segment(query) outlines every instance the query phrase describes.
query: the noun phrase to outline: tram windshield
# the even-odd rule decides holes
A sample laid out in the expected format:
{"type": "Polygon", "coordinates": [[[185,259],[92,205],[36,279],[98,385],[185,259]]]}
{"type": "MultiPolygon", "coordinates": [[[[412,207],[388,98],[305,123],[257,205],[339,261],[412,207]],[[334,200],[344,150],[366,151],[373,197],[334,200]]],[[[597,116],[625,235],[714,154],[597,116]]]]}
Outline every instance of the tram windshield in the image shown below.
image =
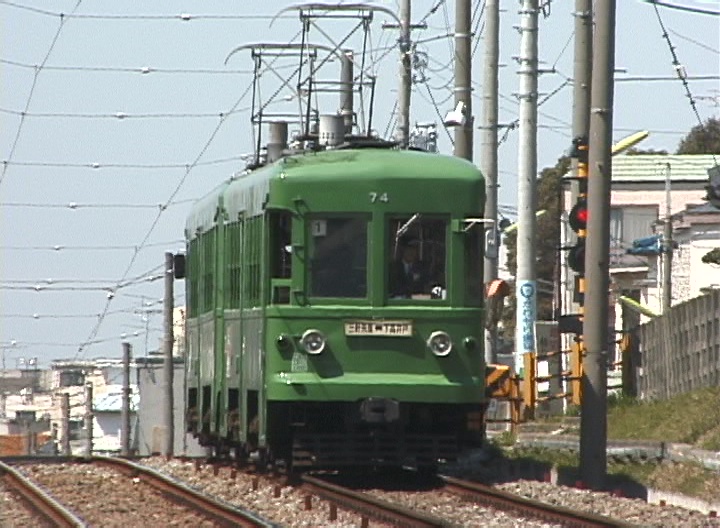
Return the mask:
{"type": "Polygon", "coordinates": [[[367,218],[360,216],[347,216],[345,217],[315,217],[310,220],[309,247],[309,291],[311,296],[337,298],[367,298],[367,218]]]}
{"type": "Polygon", "coordinates": [[[448,223],[447,219],[417,214],[406,216],[398,216],[390,219],[388,244],[389,261],[388,294],[391,299],[410,299],[425,300],[446,298],[446,236],[448,223]]]}

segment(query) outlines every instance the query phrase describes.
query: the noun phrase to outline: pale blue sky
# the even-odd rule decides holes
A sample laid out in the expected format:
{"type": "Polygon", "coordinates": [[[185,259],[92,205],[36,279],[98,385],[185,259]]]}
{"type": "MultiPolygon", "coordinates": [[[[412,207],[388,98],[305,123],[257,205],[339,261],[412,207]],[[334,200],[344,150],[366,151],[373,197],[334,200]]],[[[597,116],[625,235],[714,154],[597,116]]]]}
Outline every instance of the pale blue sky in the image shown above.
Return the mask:
{"type": "MultiPolygon", "coordinates": [[[[146,280],[118,289],[98,329],[96,316],[106,309],[107,294],[120,280],[157,276],[167,250],[181,250],[184,224],[191,202],[244,166],[236,157],[252,151],[248,95],[222,124],[218,116],[232,108],[251,81],[249,52],[237,54],[226,67],[223,60],[234,47],[251,42],[286,42],[301,29],[295,16],[279,20],[270,29],[268,20],[236,18],[249,15],[273,15],[291,2],[173,1],[133,2],[0,0],[2,26],[0,114],[0,152],[4,163],[0,190],[0,345],[5,351],[7,368],[15,368],[18,359],[36,357],[41,365],[58,358],[119,357],[124,333],[138,356],[158,347],[161,331],[162,280],[146,280]],[[139,311],[150,308],[149,335],[139,311]],[[77,351],[89,339],[102,341],[77,351]],[[210,15],[180,19],[179,14],[210,15]],[[167,204],[172,203],[163,213],[155,204],[167,204]],[[142,67],[158,70],[143,74],[142,67]]],[[[615,89],[614,138],[645,128],[652,134],[642,147],[674,151],[679,141],[697,122],[679,80],[659,82],[617,82],[615,89]]],[[[659,8],[680,61],[691,76],[710,75],[715,79],[689,82],[703,120],[719,114],[720,17],[659,8]]],[[[674,76],[672,59],[652,6],[640,0],[618,1],[616,66],[628,70],[624,76],[674,76]]],[[[540,55],[544,68],[555,67],[558,73],[542,75],[539,90],[546,95],[563,85],[572,75],[572,1],[551,1],[549,17],[540,19],[540,55]]],[[[538,169],[553,165],[571,141],[572,88],[568,83],[539,110],[538,169]]],[[[500,123],[507,124],[516,119],[517,68],[512,58],[519,52],[517,1],[507,1],[501,19],[500,123]]],[[[430,54],[429,85],[443,115],[452,105],[451,40],[443,38],[419,47],[430,54]]],[[[374,128],[384,133],[395,100],[397,54],[391,52],[375,68],[379,76],[374,128]]],[[[500,203],[512,207],[516,199],[517,133],[511,130],[500,148],[500,203]]],[[[416,39],[443,35],[454,22],[454,1],[447,1],[428,19],[429,29],[413,34],[416,39]]],[[[423,84],[414,88],[411,121],[439,121],[423,84]]],[[[380,26],[388,17],[378,16],[372,28],[372,45],[385,48],[396,36],[380,26]]],[[[413,21],[424,17],[438,0],[413,1],[413,21]]],[[[481,92],[482,43],[473,61],[476,96],[481,92]]],[[[719,10],[714,0],[677,0],[676,4],[719,10]]],[[[323,22],[321,26],[335,35],[348,33],[349,24],[323,22]]],[[[176,283],[177,304],[184,303],[183,284],[176,283]]],[[[445,132],[440,131],[442,151],[451,152],[445,132]]],[[[362,46],[357,38],[351,41],[358,55],[362,46]]],[[[475,162],[478,158],[479,134],[475,134],[475,162]]],[[[473,112],[479,120],[480,104],[476,98],[473,112]]],[[[315,31],[312,41],[327,44],[315,31]]],[[[336,110],[335,97],[325,109],[336,110]]],[[[381,3],[395,10],[394,0],[381,3]]]]}

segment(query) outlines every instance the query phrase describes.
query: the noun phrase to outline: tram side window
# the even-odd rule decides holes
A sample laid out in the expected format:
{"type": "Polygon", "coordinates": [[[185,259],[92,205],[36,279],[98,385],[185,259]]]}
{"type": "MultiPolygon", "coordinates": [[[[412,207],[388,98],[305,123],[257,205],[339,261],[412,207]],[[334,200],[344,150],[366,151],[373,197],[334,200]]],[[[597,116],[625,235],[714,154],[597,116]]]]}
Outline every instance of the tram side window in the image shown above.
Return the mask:
{"type": "MultiPolygon", "coordinates": [[[[290,212],[284,211],[270,213],[269,224],[270,270],[272,279],[290,279],[292,271],[292,216],[290,212]]],[[[286,304],[290,302],[290,287],[287,281],[281,281],[284,283],[271,285],[272,304],[286,304]]]]}
{"type": "Polygon", "coordinates": [[[309,292],[311,296],[318,297],[351,298],[365,298],[367,294],[367,220],[362,217],[331,217],[325,218],[313,217],[309,223],[309,292]]]}
{"type": "Polygon", "coordinates": [[[289,212],[279,212],[271,214],[269,225],[270,229],[271,267],[271,276],[274,278],[290,278],[291,274],[291,256],[292,250],[291,233],[292,217],[289,212]]]}
{"type": "Polygon", "coordinates": [[[448,221],[446,219],[426,218],[419,214],[409,216],[395,217],[390,220],[389,235],[389,297],[399,299],[412,299],[425,300],[446,298],[447,279],[446,274],[446,237],[448,221]]]}

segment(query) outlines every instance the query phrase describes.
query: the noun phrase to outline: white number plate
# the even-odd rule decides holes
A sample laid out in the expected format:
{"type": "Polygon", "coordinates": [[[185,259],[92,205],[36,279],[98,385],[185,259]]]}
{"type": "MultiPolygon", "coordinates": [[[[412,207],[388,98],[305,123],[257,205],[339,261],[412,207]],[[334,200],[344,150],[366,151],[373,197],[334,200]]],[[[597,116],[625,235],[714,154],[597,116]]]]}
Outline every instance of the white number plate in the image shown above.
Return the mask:
{"type": "Polygon", "coordinates": [[[408,320],[396,321],[383,321],[360,320],[356,321],[347,321],[344,326],[346,336],[377,336],[400,337],[408,337],[412,336],[412,322],[408,320]]]}

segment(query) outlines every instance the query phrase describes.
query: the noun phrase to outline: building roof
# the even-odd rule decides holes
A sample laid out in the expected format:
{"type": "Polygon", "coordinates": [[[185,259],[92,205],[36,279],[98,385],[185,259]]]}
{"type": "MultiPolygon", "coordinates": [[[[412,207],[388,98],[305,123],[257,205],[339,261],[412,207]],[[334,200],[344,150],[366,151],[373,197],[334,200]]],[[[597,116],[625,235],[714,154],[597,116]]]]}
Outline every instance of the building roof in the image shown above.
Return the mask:
{"type": "MultiPolygon", "coordinates": [[[[122,408],[122,385],[108,385],[106,392],[99,394],[94,394],[93,401],[93,410],[99,412],[120,412],[122,408]]],[[[130,409],[134,411],[138,409],[140,399],[138,387],[135,385],[131,385],[130,409]]]]}
{"type": "Polygon", "coordinates": [[[667,165],[670,164],[670,179],[674,182],[686,181],[691,182],[709,181],[708,169],[716,165],[716,159],[720,159],[720,157],[711,155],[670,155],[653,154],[649,155],[620,155],[612,158],[612,176],[613,182],[665,182],[667,165]]]}

